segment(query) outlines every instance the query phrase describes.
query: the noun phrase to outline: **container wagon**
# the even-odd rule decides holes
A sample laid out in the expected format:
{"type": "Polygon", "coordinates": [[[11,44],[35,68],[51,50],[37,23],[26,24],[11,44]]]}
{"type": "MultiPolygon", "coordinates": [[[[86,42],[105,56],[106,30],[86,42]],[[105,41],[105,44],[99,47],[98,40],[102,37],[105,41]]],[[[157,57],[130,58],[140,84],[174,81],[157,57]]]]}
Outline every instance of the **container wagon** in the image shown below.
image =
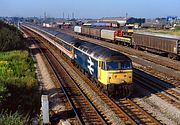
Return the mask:
{"type": "Polygon", "coordinates": [[[115,39],[115,31],[114,30],[110,30],[102,29],[101,32],[101,38],[107,40],[114,41],[115,39]]]}
{"type": "Polygon", "coordinates": [[[153,52],[161,54],[167,54],[168,56],[169,57],[173,59],[178,59],[180,55],[180,37],[174,35],[170,35],[157,33],[141,32],[135,32],[132,37],[133,46],[138,49],[139,48],[147,50],[153,52]]]}
{"type": "Polygon", "coordinates": [[[81,34],[82,28],[81,30],[81,26],[75,26],[74,28],[74,32],[79,33],[77,34],[81,34]]]}

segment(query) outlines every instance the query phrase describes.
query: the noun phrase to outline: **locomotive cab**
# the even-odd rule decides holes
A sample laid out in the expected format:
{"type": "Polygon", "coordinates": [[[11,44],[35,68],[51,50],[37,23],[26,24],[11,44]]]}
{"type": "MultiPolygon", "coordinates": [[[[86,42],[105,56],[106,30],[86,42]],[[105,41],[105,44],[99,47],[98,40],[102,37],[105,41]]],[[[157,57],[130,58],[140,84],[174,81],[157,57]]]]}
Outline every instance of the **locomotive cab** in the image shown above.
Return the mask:
{"type": "Polygon", "coordinates": [[[131,84],[132,82],[132,63],[129,61],[105,61],[105,62],[103,61],[99,61],[98,70],[98,77],[99,81],[107,85],[108,84],[131,84]]]}
{"type": "Polygon", "coordinates": [[[132,90],[132,65],[131,61],[99,61],[98,70],[98,80],[105,85],[105,89],[108,94],[111,93],[112,95],[124,97],[125,96],[129,96],[131,94],[132,90]]]}

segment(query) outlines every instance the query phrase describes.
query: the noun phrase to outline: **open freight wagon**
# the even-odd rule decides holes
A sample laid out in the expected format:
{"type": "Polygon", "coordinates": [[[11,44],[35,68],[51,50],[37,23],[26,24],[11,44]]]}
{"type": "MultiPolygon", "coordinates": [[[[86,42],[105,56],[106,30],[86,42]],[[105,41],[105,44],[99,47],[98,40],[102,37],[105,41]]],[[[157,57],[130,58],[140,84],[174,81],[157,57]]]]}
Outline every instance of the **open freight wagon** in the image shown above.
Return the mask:
{"type": "Polygon", "coordinates": [[[135,32],[133,35],[133,43],[134,47],[139,49],[139,48],[153,52],[159,53],[162,54],[166,54],[171,58],[175,59],[179,58],[180,54],[180,38],[179,36],[164,34],[157,33],[143,32],[135,32]]]}

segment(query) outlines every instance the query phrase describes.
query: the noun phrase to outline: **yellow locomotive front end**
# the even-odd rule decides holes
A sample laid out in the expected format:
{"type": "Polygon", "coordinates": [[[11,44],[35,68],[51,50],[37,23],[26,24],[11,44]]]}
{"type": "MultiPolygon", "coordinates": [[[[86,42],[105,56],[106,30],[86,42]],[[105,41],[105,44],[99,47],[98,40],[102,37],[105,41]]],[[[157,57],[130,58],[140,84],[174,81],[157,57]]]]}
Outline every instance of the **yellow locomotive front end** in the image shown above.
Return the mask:
{"type": "Polygon", "coordinates": [[[128,25],[124,27],[124,36],[127,37],[131,37],[134,31],[134,26],[132,25],[128,25]]]}
{"type": "Polygon", "coordinates": [[[113,71],[108,71],[107,74],[107,84],[131,84],[132,82],[132,70],[119,70],[115,71],[111,70],[113,71]]]}
{"type": "Polygon", "coordinates": [[[132,90],[132,76],[133,72],[132,67],[132,62],[130,61],[110,61],[102,62],[104,61],[99,61],[98,75],[98,79],[105,87],[109,95],[110,94],[114,94],[122,96],[126,96],[130,95],[130,94],[132,90]]]}

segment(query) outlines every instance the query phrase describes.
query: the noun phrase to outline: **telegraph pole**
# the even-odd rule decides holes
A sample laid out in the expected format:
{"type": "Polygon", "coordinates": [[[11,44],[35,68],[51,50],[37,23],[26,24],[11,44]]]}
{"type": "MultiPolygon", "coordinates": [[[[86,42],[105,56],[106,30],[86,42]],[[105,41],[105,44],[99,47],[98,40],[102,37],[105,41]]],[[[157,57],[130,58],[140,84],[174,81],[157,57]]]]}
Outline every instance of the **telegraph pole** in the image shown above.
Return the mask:
{"type": "Polygon", "coordinates": [[[74,11],[72,14],[72,19],[74,19],[74,11]]]}
{"type": "Polygon", "coordinates": [[[63,20],[64,18],[64,11],[63,13],[63,20]]]}
{"type": "Polygon", "coordinates": [[[126,20],[128,17],[128,13],[126,11],[126,20]]]}
{"type": "Polygon", "coordinates": [[[46,12],[44,12],[44,19],[46,22],[46,12]]]}
{"type": "Polygon", "coordinates": [[[68,14],[68,20],[69,18],[69,12],[68,14]]]}

